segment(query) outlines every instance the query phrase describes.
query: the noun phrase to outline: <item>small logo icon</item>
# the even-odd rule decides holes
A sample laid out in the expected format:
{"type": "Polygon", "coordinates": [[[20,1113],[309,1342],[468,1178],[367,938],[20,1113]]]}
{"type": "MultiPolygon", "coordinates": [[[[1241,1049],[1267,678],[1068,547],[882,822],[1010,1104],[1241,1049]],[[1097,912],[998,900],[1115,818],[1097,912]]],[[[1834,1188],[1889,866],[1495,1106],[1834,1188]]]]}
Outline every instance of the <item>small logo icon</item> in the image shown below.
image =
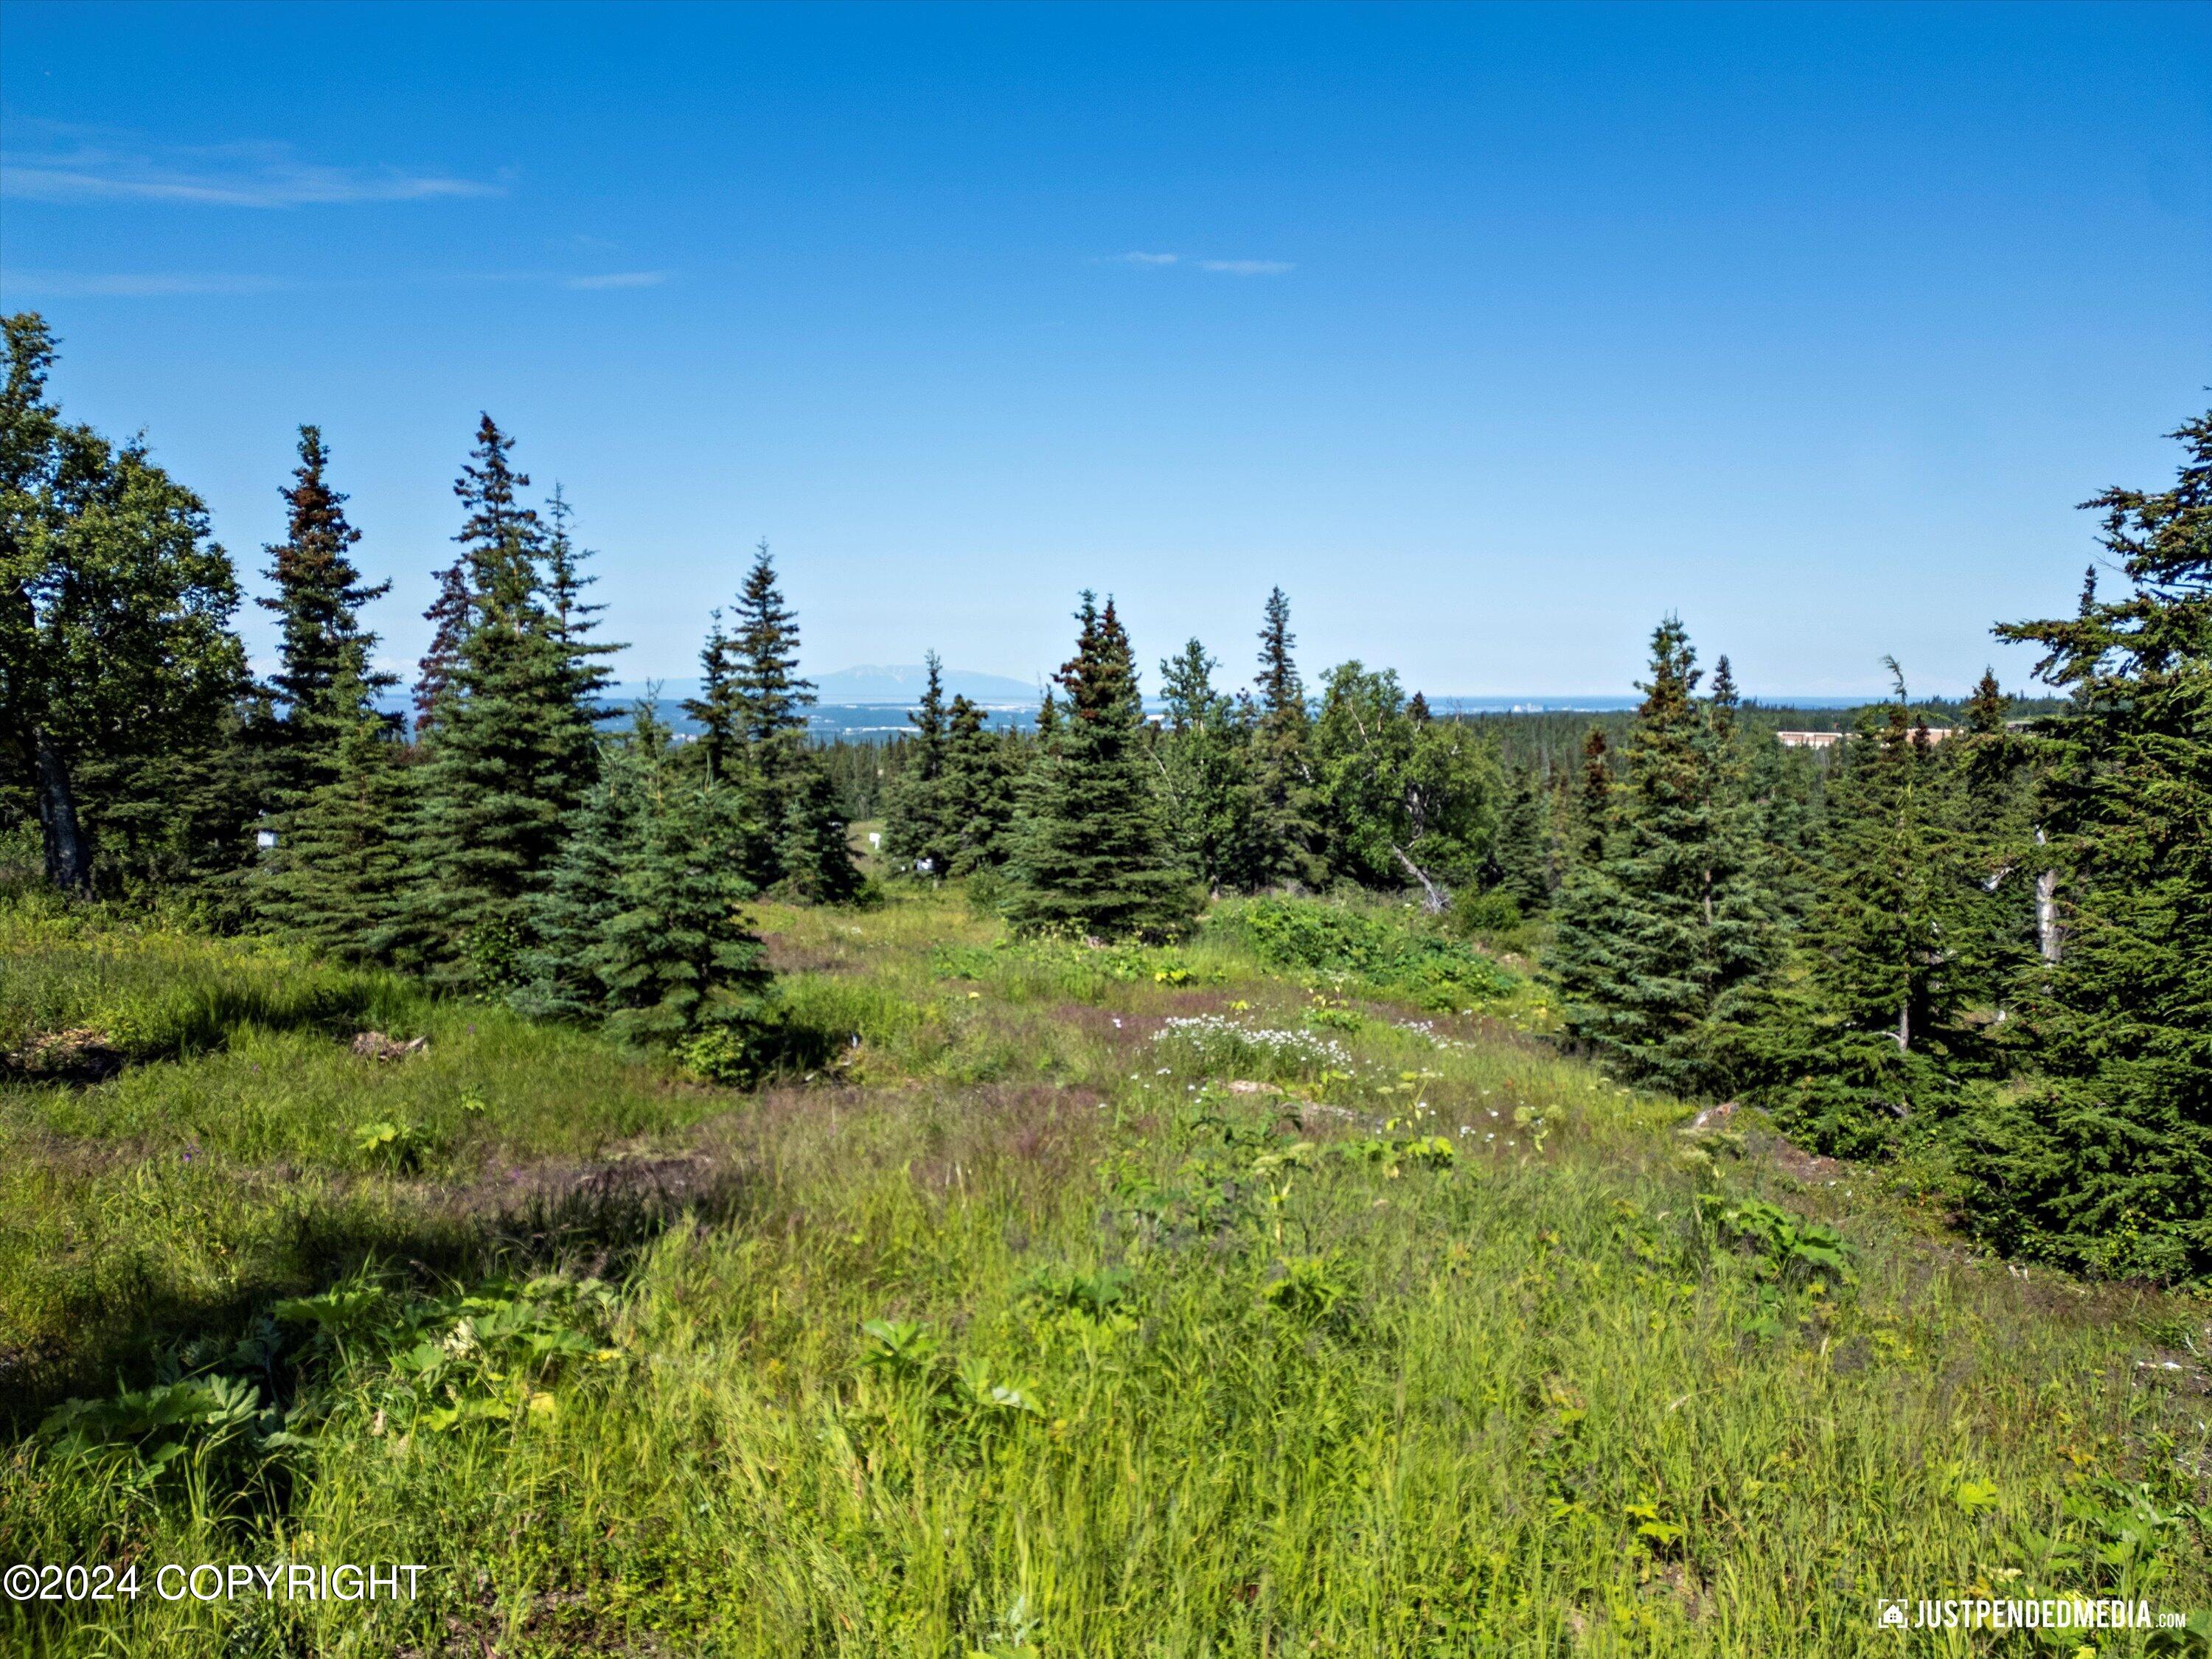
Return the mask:
{"type": "Polygon", "coordinates": [[[1880,1599],[1878,1602],[1877,1627],[1901,1630],[1907,1628],[1906,1602],[1902,1600],[1880,1599]]]}

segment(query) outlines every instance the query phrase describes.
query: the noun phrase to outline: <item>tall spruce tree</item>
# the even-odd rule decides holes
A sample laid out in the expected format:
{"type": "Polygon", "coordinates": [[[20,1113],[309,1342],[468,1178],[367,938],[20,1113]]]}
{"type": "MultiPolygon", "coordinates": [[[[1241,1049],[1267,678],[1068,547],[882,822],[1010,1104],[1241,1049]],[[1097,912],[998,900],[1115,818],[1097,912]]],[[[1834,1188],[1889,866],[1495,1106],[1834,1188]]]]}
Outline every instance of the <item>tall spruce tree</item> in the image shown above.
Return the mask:
{"type": "Polygon", "coordinates": [[[834,787],[808,744],[808,711],[816,702],[813,684],[798,675],[800,635],[795,613],[784,599],[768,543],[763,538],[734,603],[730,629],[717,611],[702,656],[702,696],[684,706],[702,724],[702,744],[709,775],[750,796],[747,817],[760,828],[744,853],[746,873],[757,888],[824,902],[844,902],[858,892],[861,878],[850,854],[834,787]]]}
{"type": "Polygon", "coordinates": [[[557,482],[547,507],[540,586],[546,628],[562,670],[558,706],[568,723],[568,740],[572,750],[571,770],[582,778],[595,775],[602,697],[613,675],[606,660],[623,649],[619,644],[593,639],[606,606],[586,599],[585,592],[599,580],[585,568],[596,554],[575,543],[572,531],[573,511],[557,482]]]}
{"type": "Polygon", "coordinates": [[[1973,1001],[2004,1018],[2025,987],[2038,955],[2036,912],[2039,861],[2036,857],[2033,777],[2027,740],[2008,730],[2006,717],[2012,702],[1987,668],[1964,709],[1962,726],[1944,756],[1957,767],[1958,927],[1961,976],[1973,1001]]]}
{"type": "Polygon", "coordinates": [[[468,618],[447,679],[431,705],[410,884],[416,919],[432,939],[435,976],[449,983],[483,988],[507,985],[520,973],[532,904],[563,840],[566,823],[597,771],[596,748],[586,743],[595,716],[574,629],[562,623],[547,601],[545,526],[520,497],[529,481],[510,465],[512,441],[487,415],[479,428],[477,447],[454,489],[467,511],[459,540],[471,592],[468,618]]]}
{"type": "Polygon", "coordinates": [[[933,650],[925,654],[926,681],[923,693],[911,715],[915,734],[907,742],[903,767],[887,804],[883,851],[901,872],[942,878],[951,872],[957,842],[956,826],[951,822],[945,780],[949,718],[943,692],[940,659],[933,650]]]}
{"type": "Polygon", "coordinates": [[[1250,773],[1250,731],[1232,700],[1212,685],[1212,673],[1219,665],[1193,637],[1178,655],[1161,661],[1164,732],[1158,752],[1162,793],[1171,842],[1185,868],[1212,893],[1237,878],[1239,857],[1252,841],[1253,793],[1250,773]]]}
{"type": "Polygon", "coordinates": [[[1861,1156],[1876,1149],[1909,1115],[1949,1109],[1966,981],[1958,956],[1958,848],[1952,833],[1951,772],[1922,722],[1909,715],[1901,679],[1887,710],[1862,709],[1828,789],[1828,828],[1820,849],[1817,894],[1804,932],[1812,997],[1810,1052],[1796,1060],[1798,1074],[1778,1097],[1784,1126],[1826,1151],[1861,1156]]]}
{"type": "Polygon", "coordinates": [[[1279,586],[1272,589],[1264,610],[1257,679],[1258,707],[1250,743],[1253,791],[1249,841],[1240,860],[1241,884],[1257,889],[1287,884],[1318,887],[1327,880],[1316,783],[1309,751],[1311,720],[1292,653],[1297,640],[1289,627],[1289,602],[1279,586]]]}
{"type": "Polygon", "coordinates": [[[1554,957],[1571,1034],[1630,1074],[1686,1093],[1728,1088],[1743,1064],[1738,1050],[1754,994],[1776,964],[1779,949],[1769,900],[1755,879],[1756,853],[1739,768],[1708,708],[1696,696],[1695,653],[1678,618],[1668,617],[1653,634],[1651,673],[1627,742],[1626,767],[1601,860],[1573,877],[1557,903],[1554,957]]]}
{"type": "Polygon", "coordinates": [[[1989,1107],[1967,1159],[1974,1224],[2006,1249],[2095,1272],[2201,1283],[2212,1279],[2212,411],[2174,433],[2186,451],[2174,487],[2163,492],[2112,488],[2087,504],[2102,515],[2100,541],[2130,587],[2109,602],[2087,591],[2076,617],[2006,624],[1998,636],[2040,647],[2038,677],[2067,694],[2065,710],[2033,728],[2042,768],[2039,806],[2057,878],[2055,902],[2062,923],[2057,960],[2033,969],[2027,1008],[2047,1081],[1989,1107]]]}
{"type": "Polygon", "coordinates": [[[1602,727],[1594,724],[1588,728],[1582,750],[1583,760],[1577,799],[1580,839],[1576,848],[1577,861],[1593,865],[1602,859],[1612,815],[1611,793],[1613,779],[1607,742],[1602,727]]]}
{"type": "Polygon", "coordinates": [[[1493,848],[1485,871],[1491,890],[1510,897],[1522,915],[1534,915],[1547,908],[1550,899],[1548,830],[1546,794],[1534,769],[1525,765],[1516,768],[1501,809],[1493,848]]]}
{"type": "Polygon", "coordinates": [[[463,555],[434,574],[437,590],[422,618],[432,625],[432,638],[418,662],[412,696],[415,729],[419,732],[428,726],[458,667],[461,647],[473,621],[474,610],[466,559],[463,555]]]}
{"type": "Polygon", "coordinates": [[[1042,750],[1015,867],[1018,879],[1010,910],[1016,925],[1030,931],[1060,931],[1111,939],[1174,937],[1188,928],[1198,906],[1196,885],[1174,860],[1161,818],[1146,748],[1146,732],[1129,641],[1109,598],[1103,611],[1088,591],[1082,595],[1077,653],[1055,678],[1068,702],[1049,748],[1042,750]]]}
{"type": "Polygon", "coordinates": [[[280,815],[336,775],[338,750],[380,692],[396,684],[396,677],[372,667],[376,635],[361,625],[361,608],[389,592],[391,583],[364,583],[349,555],[360,535],[343,513],[345,495],[331,488],[326,476],[329,456],[319,428],[305,424],[299,428],[298,462],[292,487],[281,492],[288,508],[287,539],[265,550],[271,562],[264,573],[276,591],[257,602],[280,619],[280,665],[270,682],[283,706],[274,729],[273,793],[280,815]]]}
{"type": "Polygon", "coordinates": [[[1007,744],[988,729],[983,709],[963,695],[954,697],[949,718],[942,779],[945,819],[951,836],[950,873],[960,877],[1000,867],[1011,857],[1012,824],[1016,809],[1015,769],[1007,744]]]}

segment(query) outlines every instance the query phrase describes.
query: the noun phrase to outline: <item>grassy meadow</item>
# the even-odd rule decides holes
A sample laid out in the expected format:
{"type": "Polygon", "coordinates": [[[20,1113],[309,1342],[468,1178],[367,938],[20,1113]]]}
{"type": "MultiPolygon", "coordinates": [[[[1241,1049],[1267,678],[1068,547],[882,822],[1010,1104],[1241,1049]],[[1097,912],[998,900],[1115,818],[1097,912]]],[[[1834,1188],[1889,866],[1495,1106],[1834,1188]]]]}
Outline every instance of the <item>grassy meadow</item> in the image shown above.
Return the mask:
{"type": "Polygon", "coordinates": [[[0,917],[0,1563],[409,1562],[428,1566],[414,1602],[0,1602],[0,1650],[29,1654],[1024,1656],[2112,1654],[2212,1650],[2212,1310],[2201,1303],[2008,1268],[1946,1234],[1940,1204],[1896,1175],[1805,1158],[1746,1113],[1698,1127],[1686,1105],[1620,1087],[1546,1040],[1552,1012],[1525,965],[1430,935],[1410,913],[1262,902],[1218,906],[1192,944],[1171,951],[1018,941],[951,891],[847,911],[760,905],[790,1022],[825,1059],[742,1092],[594,1038],[258,945],[24,900],[0,917]],[[2188,1637],[1877,1632],[1876,1598],[2112,1594],[2200,1615],[2188,1637]]]}

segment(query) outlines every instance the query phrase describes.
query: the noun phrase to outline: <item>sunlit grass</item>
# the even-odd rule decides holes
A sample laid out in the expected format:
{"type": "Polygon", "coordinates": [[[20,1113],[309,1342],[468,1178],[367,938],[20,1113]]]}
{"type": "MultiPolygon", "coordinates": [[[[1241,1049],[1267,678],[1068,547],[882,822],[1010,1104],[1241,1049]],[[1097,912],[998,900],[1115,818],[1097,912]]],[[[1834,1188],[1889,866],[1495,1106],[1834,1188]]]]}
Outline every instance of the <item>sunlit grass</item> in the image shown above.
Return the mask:
{"type": "Polygon", "coordinates": [[[850,912],[760,906],[793,1018],[836,1037],[837,1063],[744,1097],[715,1092],[588,1038],[459,1005],[414,1005],[424,1054],[380,1066],[307,1030],[235,1030],[223,1048],[82,1090],[23,1086],[0,1097],[0,1317],[33,1316],[55,1339],[136,1274],[174,1285],[210,1337],[185,1360],[282,1389],[306,1446],[252,1456],[207,1437],[150,1483],[138,1452],[68,1455],[30,1437],[0,1462],[0,1559],[398,1559],[431,1564],[418,1607],[138,1605],[9,1616],[32,1651],[834,1654],[1853,1654],[1876,1649],[1875,1599],[2099,1589],[2180,1609],[2209,1603],[2203,1306],[2014,1273],[1972,1256],[1859,1170],[1803,1188],[1748,1134],[1683,1136],[1680,1105],[1623,1089],[1531,1036],[1543,990],[1522,981],[1474,1012],[1424,1010],[1353,975],[1265,970],[1226,931],[1159,952],[1013,944],[950,892],[850,912]],[[512,1289],[568,1346],[447,1344],[430,1386],[383,1332],[448,1276],[566,1266],[563,1284],[611,1278],[606,1307],[512,1289]],[[258,1373],[230,1346],[277,1297],[342,1282],[390,1287],[356,1325],[270,1325],[258,1373]],[[565,1171],[607,1200],[568,1226],[518,1223],[493,1194],[517,1170],[565,1171]],[[1754,1197],[1841,1229],[1849,1268],[1780,1253],[1737,1217],[1754,1197]],[[628,1171],[683,1157],[726,1176],[623,1228],[628,1171]],[[421,1131],[410,1168],[380,1167],[354,1144],[359,1122],[403,1120],[421,1131]],[[441,1252],[433,1259],[337,1245],[378,1237],[441,1252]]]}

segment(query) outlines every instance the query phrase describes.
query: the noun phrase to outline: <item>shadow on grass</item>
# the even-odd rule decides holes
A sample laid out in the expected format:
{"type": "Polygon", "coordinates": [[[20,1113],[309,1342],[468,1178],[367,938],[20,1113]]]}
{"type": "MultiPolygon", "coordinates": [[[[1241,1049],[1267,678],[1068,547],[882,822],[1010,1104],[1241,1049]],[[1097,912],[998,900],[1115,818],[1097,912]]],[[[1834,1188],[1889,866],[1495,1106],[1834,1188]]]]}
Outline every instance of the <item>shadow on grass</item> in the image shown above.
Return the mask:
{"type": "Polygon", "coordinates": [[[759,1189],[743,1166],[701,1154],[619,1158],[602,1164],[515,1170],[505,1182],[397,1189],[395,1205],[357,1202],[304,1213],[259,1269],[217,1295],[145,1277],[75,1327],[74,1335],[28,1345],[0,1344],[0,1431],[20,1437],[64,1399],[143,1386],[162,1376],[216,1368],[250,1343],[276,1301],[317,1293],[368,1273],[398,1288],[428,1294],[502,1275],[562,1270],[618,1283],[656,1240],[681,1222],[714,1227],[752,1213],[759,1189]]]}

